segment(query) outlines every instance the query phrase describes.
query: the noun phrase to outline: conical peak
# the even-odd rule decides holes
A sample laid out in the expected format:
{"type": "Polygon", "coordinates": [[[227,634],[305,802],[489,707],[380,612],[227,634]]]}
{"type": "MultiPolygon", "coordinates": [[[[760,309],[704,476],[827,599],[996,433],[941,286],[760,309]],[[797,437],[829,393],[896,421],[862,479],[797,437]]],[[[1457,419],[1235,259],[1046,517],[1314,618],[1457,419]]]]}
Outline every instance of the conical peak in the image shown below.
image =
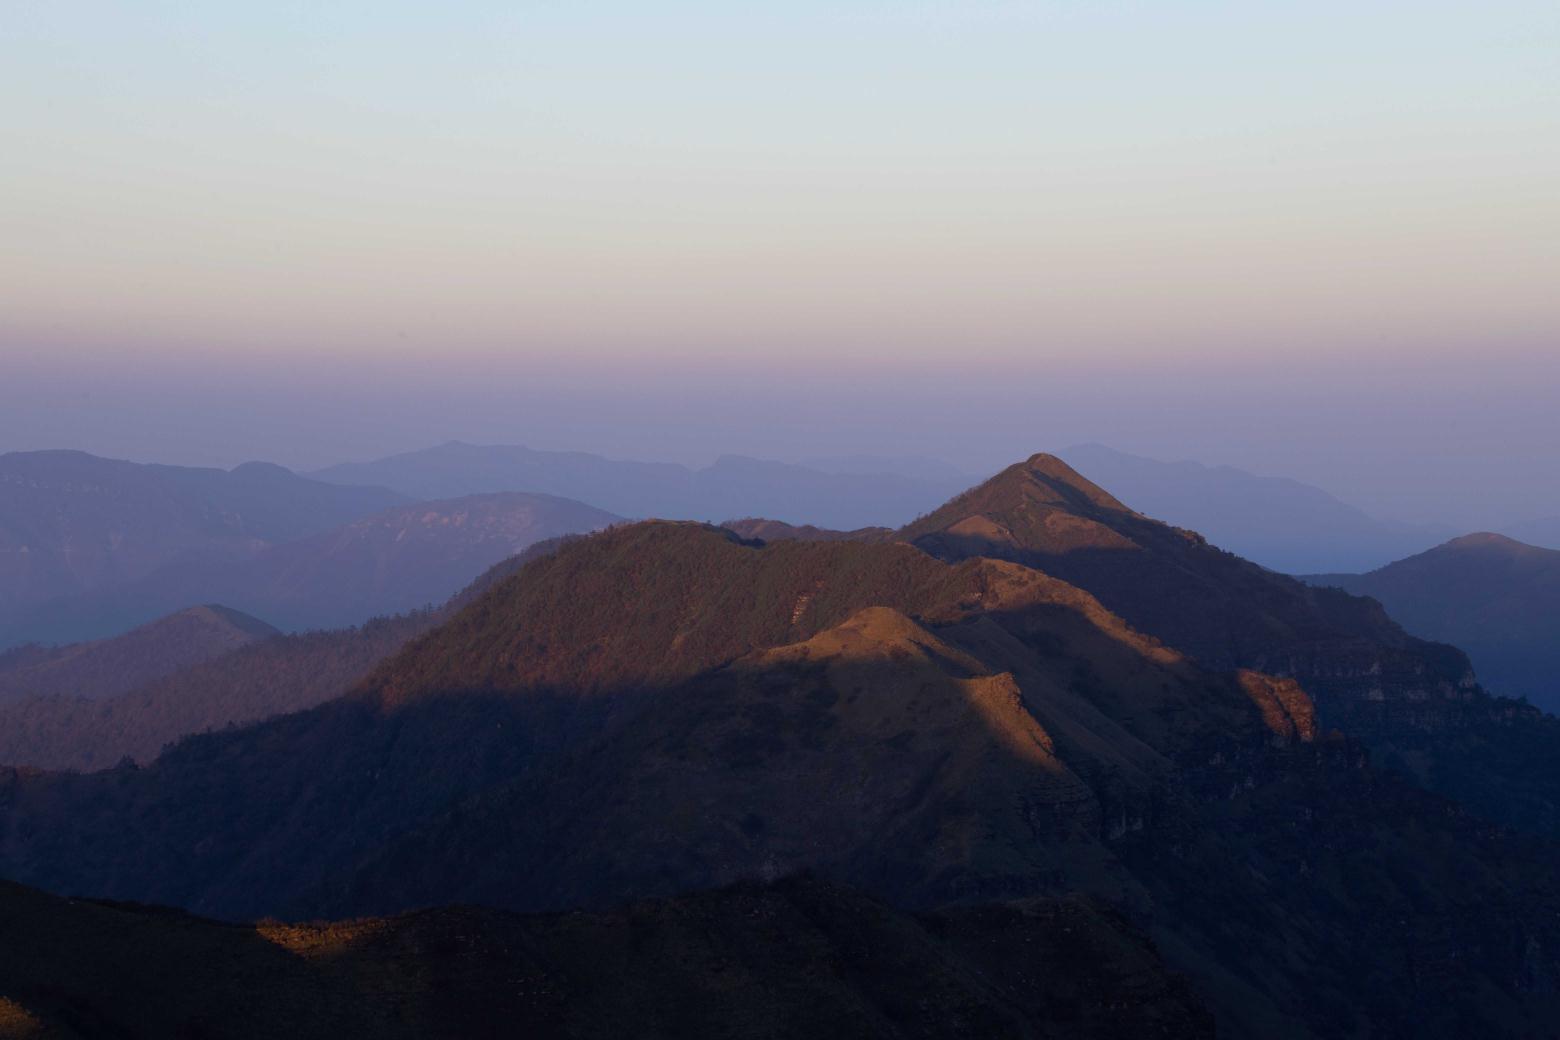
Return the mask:
{"type": "Polygon", "coordinates": [[[1128,512],[1132,511],[1108,492],[1089,480],[1060,458],[1048,453],[1036,453],[1020,464],[1029,477],[1045,484],[1070,499],[1076,495],[1080,495],[1091,504],[1099,508],[1128,512]]]}
{"type": "Polygon", "coordinates": [[[1034,553],[1053,554],[1085,549],[1137,549],[1137,543],[1121,527],[1124,521],[1136,525],[1142,519],[1107,492],[1091,482],[1055,456],[1041,453],[1015,464],[900,531],[899,537],[943,558],[962,558],[973,555],[1012,558],[1034,553]]]}
{"type": "Polygon", "coordinates": [[[1507,552],[1519,552],[1534,551],[1536,547],[1501,534],[1490,532],[1477,532],[1461,536],[1445,542],[1437,548],[1444,550],[1495,550],[1507,552]]]}
{"type": "Polygon", "coordinates": [[[959,496],[942,508],[939,513],[954,507],[968,507],[970,511],[987,512],[1004,510],[1028,503],[1040,503],[1083,515],[1104,511],[1131,513],[1130,509],[1103,489],[1091,482],[1058,457],[1045,453],[1037,453],[1022,462],[1011,465],[983,483],[959,496]]]}

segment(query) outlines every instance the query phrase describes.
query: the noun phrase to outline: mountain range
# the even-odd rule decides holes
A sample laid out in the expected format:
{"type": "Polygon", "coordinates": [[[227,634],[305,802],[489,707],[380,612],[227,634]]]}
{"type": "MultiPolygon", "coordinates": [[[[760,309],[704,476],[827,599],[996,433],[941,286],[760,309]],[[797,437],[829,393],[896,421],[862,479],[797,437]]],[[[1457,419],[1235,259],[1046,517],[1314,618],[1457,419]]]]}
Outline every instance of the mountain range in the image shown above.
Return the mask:
{"type": "Polygon", "coordinates": [[[452,444],[422,452],[322,471],[314,480],[265,463],[249,463],[230,471],[138,464],[61,450],[0,455],[0,650],[27,643],[58,644],[109,637],[200,602],[219,602],[258,616],[284,630],[340,627],[441,602],[493,563],[539,539],[594,529],[627,516],[722,519],[759,515],[817,518],[827,522],[894,522],[931,507],[964,482],[946,465],[923,477],[897,472],[862,472],[862,467],[915,468],[917,460],[850,458],[819,461],[831,471],[730,456],[700,471],[673,465],[612,461],[587,454],[452,444]],[[374,485],[380,473],[404,491],[374,485]]]}
{"type": "Polygon", "coordinates": [[[722,456],[707,468],[693,469],[676,464],[620,461],[580,452],[540,451],[518,446],[484,446],[450,442],[436,447],[361,463],[341,464],[309,474],[314,479],[347,485],[384,485],[416,499],[433,499],[502,491],[526,491],[572,498],[626,517],[715,521],[752,516],[845,529],[902,523],[931,508],[968,483],[962,475],[943,466],[921,475],[869,470],[876,464],[904,470],[904,460],[843,459],[821,460],[831,471],[732,455],[722,456]]]}
{"type": "Polygon", "coordinates": [[[123,636],[46,651],[14,651],[0,661],[38,654],[73,666],[69,668],[18,669],[0,673],[0,682],[10,695],[0,700],[0,763],[36,768],[91,771],[129,762],[147,763],[181,738],[311,708],[340,695],[408,641],[435,626],[445,614],[431,610],[375,620],[354,628],[283,635],[250,618],[235,624],[232,637],[211,639],[209,654],[195,659],[176,642],[166,663],[136,673],[107,670],[102,665],[147,659],[146,654],[162,645],[143,638],[145,632],[179,631],[190,614],[245,618],[225,608],[205,607],[183,612],[123,636]]]}
{"type": "Polygon", "coordinates": [[[1364,574],[1324,574],[1305,577],[1312,584],[1333,586],[1380,601],[1395,620],[1417,635],[1454,644],[1468,652],[1483,682],[1503,694],[1524,697],[1548,711],[1560,711],[1560,551],[1531,546],[1496,533],[1478,533],[1457,538],[1437,547],[1364,574]]]}
{"type": "MultiPolygon", "coordinates": [[[[285,631],[357,626],[372,617],[402,613],[440,604],[492,565],[535,543],[561,534],[595,530],[620,518],[584,504],[545,495],[506,493],[397,506],[289,541],[250,543],[245,550],[216,557],[193,553],[172,558],[144,574],[31,605],[0,624],[0,646],[28,642],[49,643],[106,637],[195,603],[218,602],[261,618],[285,631]]],[[[131,520],[113,530],[113,537],[125,539],[131,520]]]]}
{"type": "MultiPolygon", "coordinates": [[[[1483,692],[1462,652],[1405,634],[1375,602],[1288,579],[1140,514],[1053,457],[1021,462],[893,534],[841,539],[794,526],[770,542],[698,523],[645,522],[553,542],[479,580],[450,617],[385,660],[344,697],[257,725],[185,739],[148,765],[84,775],[11,770],[0,776],[0,872],[52,891],[165,903],[229,919],[379,916],[458,901],[530,913],[611,907],[811,874],[913,913],[1002,921],[1016,900],[1101,900],[1116,909],[1127,949],[1155,950],[1229,1035],[1544,1035],[1560,1018],[1560,891],[1553,868],[1560,800],[1555,719],[1483,692]]],[[[727,909],[697,934],[732,935],[727,909]]],[[[973,949],[1004,948],[976,931],[973,949]]],[[[784,1014],[810,999],[792,990],[784,1014]]]]}
{"type": "Polygon", "coordinates": [[[405,497],[379,487],[343,487],[303,478],[277,466],[249,463],[229,471],[131,463],[66,450],[0,454],[0,615],[13,614],[40,603],[132,582],[179,561],[213,562],[241,558],[264,546],[319,533],[407,501],[405,497]]]}
{"type": "Polygon", "coordinates": [[[140,627],[111,640],[54,647],[26,646],[0,654],[0,704],[30,698],[68,696],[94,701],[110,698],[152,681],[277,634],[276,629],[257,619],[215,604],[187,609],[140,627]]]}
{"type": "MultiPolygon", "coordinates": [[[[86,608],[119,617],[132,611],[167,611],[189,602],[215,600],[266,618],[289,632],[352,626],[374,616],[407,612],[440,604],[491,566],[542,540],[610,525],[620,518],[577,502],[544,495],[504,493],[401,506],[310,537],[267,547],[244,559],[219,564],[170,566],[143,580],[85,600],[86,608]]],[[[62,605],[67,614],[80,614],[83,600],[62,605]]],[[[38,612],[49,618],[49,606],[38,612]]]]}

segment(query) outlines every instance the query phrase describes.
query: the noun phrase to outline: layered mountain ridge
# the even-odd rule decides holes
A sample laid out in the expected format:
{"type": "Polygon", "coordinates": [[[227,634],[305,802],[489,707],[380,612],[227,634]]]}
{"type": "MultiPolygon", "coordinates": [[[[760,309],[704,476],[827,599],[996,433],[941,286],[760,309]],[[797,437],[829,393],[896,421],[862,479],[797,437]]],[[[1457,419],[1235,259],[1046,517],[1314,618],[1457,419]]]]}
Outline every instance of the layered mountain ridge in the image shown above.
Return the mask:
{"type": "MultiPolygon", "coordinates": [[[[407,501],[385,488],[340,486],[309,480],[276,466],[252,463],[229,471],[131,463],[66,450],[0,454],[0,626],[19,624],[36,605],[64,597],[100,591],[144,578],[158,569],[179,561],[217,562],[241,558],[262,547],[324,531],[407,501]]],[[[25,638],[57,642],[52,632],[28,631],[25,638]]]]}
{"type": "Polygon", "coordinates": [[[62,633],[85,633],[96,639],[199,602],[220,602],[258,616],[287,631],[350,627],[374,618],[437,606],[493,565],[537,542],[565,534],[595,530],[621,518],[581,503],[545,495],[511,492],[397,506],[298,538],[274,543],[258,541],[220,558],[197,554],[170,559],[143,575],[31,606],[22,616],[0,621],[0,643],[26,635],[45,640],[62,633]]]}
{"type": "MultiPolygon", "coordinates": [[[[1139,629],[1152,634],[1214,668],[1248,667],[1291,674],[1307,683],[1325,679],[1308,662],[1324,654],[1331,663],[1357,656],[1364,640],[1379,670],[1412,673],[1442,695],[1472,682],[1470,665],[1457,651],[1412,639],[1370,602],[1326,594],[1216,548],[1199,535],[1147,518],[1125,506],[1054,456],[1038,455],[1005,471],[903,529],[898,536],[941,558],[996,557],[1026,563],[1084,588],[1139,629]]],[[[1329,690],[1323,682],[1310,692],[1325,699],[1329,690]]]]}
{"type": "Polygon", "coordinates": [[[131,586],[120,597],[157,606],[213,595],[272,619],[290,631],[336,628],[358,624],[371,617],[436,607],[492,566],[539,542],[567,534],[589,532],[621,521],[620,517],[571,500],[526,493],[499,493],[400,506],[317,535],[269,547],[247,559],[222,567],[194,567],[160,573],[155,591],[131,586]]]}
{"type": "MultiPolygon", "coordinates": [[[[0,872],[51,889],[167,903],[229,918],[347,916],[466,901],[530,912],[592,908],[808,871],[920,912],[953,905],[975,915],[1017,899],[1103,899],[1146,934],[1234,1035],[1329,1036],[1368,1032],[1444,1036],[1542,1033],[1559,1019],[1560,903],[1548,841],[1510,833],[1426,790],[1406,771],[1379,768],[1349,726],[1371,714],[1422,738],[1443,771],[1467,750],[1457,713],[1498,712],[1457,651],[1408,637],[1372,602],[1303,586],[1138,514],[1052,457],[1034,456],[888,538],[752,537],[695,523],[644,522],[556,542],[480,580],[454,615],[382,664],[346,697],[257,726],[185,740],[147,767],[82,776],[10,771],[0,778],[0,872]]],[[[1518,774],[1485,767],[1490,789],[1514,792],[1518,774]]],[[[1524,815],[1554,794],[1541,786],[1516,808],[1524,815]]]]}
{"type": "Polygon", "coordinates": [[[117,674],[112,685],[61,683],[58,692],[0,701],[0,763],[46,769],[89,771],[105,769],[128,760],[145,764],[184,736],[251,723],[285,713],[303,711],[339,696],[412,638],[433,628],[444,615],[440,610],[377,619],[353,628],[295,634],[273,634],[190,664],[124,690],[117,674]]]}
{"type": "Polygon", "coordinates": [[[1424,784],[1501,823],[1537,834],[1560,837],[1560,770],[1549,751],[1560,741],[1560,722],[1538,710],[1481,689],[1467,655],[1455,647],[1409,636],[1375,600],[1353,596],[1335,588],[1308,586],[1217,549],[1195,534],[1152,520],[1123,507],[1057,458],[1041,455],[1010,468],[899,533],[942,559],[982,555],[1015,559],[1077,584],[1132,624],[1213,667],[1253,669],[1297,680],[1315,701],[1319,726],[1345,732],[1424,784]]]}
{"type": "Polygon", "coordinates": [[[177,612],[112,639],[57,647],[25,646],[0,654],[0,704],[29,698],[64,696],[93,701],[105,700],[162,677],[277,634],[277,630],[257,618],[219,605],[209,604],[177,612]]]}

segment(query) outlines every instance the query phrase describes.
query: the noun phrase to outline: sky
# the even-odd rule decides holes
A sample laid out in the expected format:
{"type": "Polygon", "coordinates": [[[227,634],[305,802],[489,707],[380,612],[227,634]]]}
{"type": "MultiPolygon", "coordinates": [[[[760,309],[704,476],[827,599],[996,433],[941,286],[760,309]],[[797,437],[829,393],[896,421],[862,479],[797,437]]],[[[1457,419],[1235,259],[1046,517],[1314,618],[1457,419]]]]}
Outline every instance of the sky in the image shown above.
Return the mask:
{"type": "Polygon", "coordinates": [[[863,2],[201,3],[8,0],[0,9],[0,451],[65,445],[128,457],[227,465],[260,456],[303,468],[462,438],[701,462],[728,450],[781,458],[837,453],[931,454],[977,472],[1038,449],[1087,442],[1307,479],[1383,514],[1469,523],[1560,511],[1560,5],[1549,2],[863,2]]]}

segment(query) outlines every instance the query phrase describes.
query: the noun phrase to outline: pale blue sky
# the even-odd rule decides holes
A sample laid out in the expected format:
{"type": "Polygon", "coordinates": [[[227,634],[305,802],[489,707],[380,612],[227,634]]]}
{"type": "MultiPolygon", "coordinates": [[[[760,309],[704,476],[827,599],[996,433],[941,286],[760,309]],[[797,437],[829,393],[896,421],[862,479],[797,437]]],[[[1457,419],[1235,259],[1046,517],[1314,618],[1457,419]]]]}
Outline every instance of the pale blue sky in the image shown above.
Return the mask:
{"type": "Polygon", "coordinates": [[[1381,502],[1400,512],[1429,508],[1449,472],[1525,510],[1552,484],[1560,423],[1543,404],[1560,393],[1560,6],[1550,2],[1439,3],[984,2],[686,3],[109,3],[8,0],[0,18],[0,449],[60,443],[178,461],[230,462],[261,455],[300,465],[458,436],[694,459],[723,449],[805,455],[823,442],[880,452],[903,440],[970,466],[1084,440],[1301,476],[1344,491],[1398,484],[1381,502]]]}
{"type": "Polygon", "coordinates": [[[1318,350],[1354,329],[1402,340],[1465,330],[1516,337],[1554,329],[1560,306],[1550,288],[1560,255],[1560,7],[1552,3],[591,3],[12,3],[0,15],[0,85],[3,335],[90,344],[374,350],[391,334],[447,350],[525,352],[565,345],[611,356],[653,353],[672,342],[696,353],[726,351],[749,335],[781,337],[805,353],[936,354],[954,337],[990,356],[1065,356],[1073,343],[1124,355],[1245,343],[1276,328],[1318,350]]]}

